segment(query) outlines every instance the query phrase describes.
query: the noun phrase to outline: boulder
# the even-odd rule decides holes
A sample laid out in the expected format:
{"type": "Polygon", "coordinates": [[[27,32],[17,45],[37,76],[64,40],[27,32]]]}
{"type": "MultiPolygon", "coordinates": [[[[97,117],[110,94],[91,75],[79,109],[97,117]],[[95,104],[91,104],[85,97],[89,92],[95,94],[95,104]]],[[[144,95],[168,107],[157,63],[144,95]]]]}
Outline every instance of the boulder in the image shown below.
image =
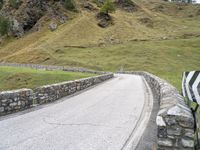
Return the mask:
{"type": "Polygon", "coordinates": [[[14,18],[12,18],[11,20],[10,18],[11,25],[11,29],[12,35],[18,37],[22,37],[24,34],[24,30],[22,26],[19,22],[19,21],[14,18]]]}
{"type": "Polygon", "coordinates": [[[115,3],[117,6],[126,11],[130,12],[137,11],[139,7],[131,0],[116,0],[115,3]]]}
{"type": "MultiPolygon", "coordinates": [[[[45,0],[19,0],[17,1],[21,4],[17,6],[19,7],[14,8],[9,4],[8,0],[5,0],[8,2],[5,2],[1,10],[0,15],[10,19],[11,24],[9,36],[10,35],[18,37],[22,37],[23,36],[25,32],[32,31],[38,31],[39,26],[42,26],[40,21],[44,18],[48,20],[56,19],[57,22],[64,23],[67,19],[65,12],[64,14],[63,4],[58,0],[53,1],[45,0]],[[52,11],[52,15],[48,15],[50,11],[52,11]],[[35,28],[33,27],[38,26],[35,28]]],[[[55,30],[57,27],[57,23],[55,26],[55,23],[52,23],[49,25],[51,30],[55,30]]]]}
{"type": "Polygon", "coordinates": [[[98,13],[96,17],[97,17],[98,20],[100,20],[98,24],[98,26],[99,26],[103,28],[105,28],[112,24],[112,17],[108,14],[103,12],[99,12],[101,13],[98,13]]]}
{"type": "Polygon", "coordinates": [[[101,20],[98,24],[98,26],[103,27],[101,28],[105,28],[108,27],[110,23],[109,22],[105,20],[101,20]]]}
{"type": "Polygon", "coordinates": [[[84,8],[88,10],[92,10],[90,11],[94,10],[94,6],[91,4],[87,2],[86,1],[83,5],[84,8]]]}

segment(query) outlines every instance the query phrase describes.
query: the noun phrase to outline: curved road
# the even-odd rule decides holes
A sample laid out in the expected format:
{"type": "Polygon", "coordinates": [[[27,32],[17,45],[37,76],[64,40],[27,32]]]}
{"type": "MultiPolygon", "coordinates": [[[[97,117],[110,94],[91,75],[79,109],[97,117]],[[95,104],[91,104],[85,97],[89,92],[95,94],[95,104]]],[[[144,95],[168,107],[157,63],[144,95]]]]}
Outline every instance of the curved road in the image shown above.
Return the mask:
{"type": "Polygon", "coordinates": [[[138,142],[148,121],[152,106],[151,98],[149,98],[148,88],[142,78],[143,77],[132,75],[115,75],[115,78],[112,79],[78,94],[73,96],[64,98],[58,102],[47,105],[40,106],[36,109],[31,110],[0,118],[0,150],[55,150],[115,150],[134,149],[138,142]]]}

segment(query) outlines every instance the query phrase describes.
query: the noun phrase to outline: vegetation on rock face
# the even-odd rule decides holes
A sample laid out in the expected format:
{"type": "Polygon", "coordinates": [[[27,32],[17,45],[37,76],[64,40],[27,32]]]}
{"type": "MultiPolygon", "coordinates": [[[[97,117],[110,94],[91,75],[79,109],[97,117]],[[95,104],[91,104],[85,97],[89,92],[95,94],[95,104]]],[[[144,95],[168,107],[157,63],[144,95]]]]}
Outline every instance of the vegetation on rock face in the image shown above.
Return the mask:
{"type": "Polygon", "coordinates": [[[3,0],[0,0],[0,10],[3,6],[3,0]]]}
{"type": "Polygon", "coordinates": [[[9,0],[10,5],[14,8],[18,9],[18,8],[20,5],[20,0],[9,0]]]}
{"type": "Polygon", "coordinates": [[[105,0],[104,4],[102,6],[100,11],[108,14],[109,13],[111,13],[115,11],[115,7],[113,3],[109,0],[105,0]]]}
{"type": "Polygon", "coordinates": [[[71,10],[72,11],[76,9],[74,0],[65,0],[64,3],[64,5],[67,10],[71,10]]]}
{"type": "Polygon", "coordinates": [[[2,36],[8,34],[10,26],[10,24],[9,19],[5,18],[1,16],[0,19],[0,33],[2,36]]]}

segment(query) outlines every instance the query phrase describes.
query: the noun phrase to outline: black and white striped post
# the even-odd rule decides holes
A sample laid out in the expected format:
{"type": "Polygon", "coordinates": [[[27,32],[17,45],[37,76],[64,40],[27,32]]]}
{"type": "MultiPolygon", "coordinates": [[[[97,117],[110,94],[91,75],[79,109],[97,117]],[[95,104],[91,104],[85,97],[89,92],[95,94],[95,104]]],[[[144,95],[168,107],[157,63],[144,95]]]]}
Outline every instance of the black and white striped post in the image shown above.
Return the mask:
{"type": "Polygon", "coordinates": [[[197,104],[196,105],[195,109],[191,108],[194,118],[195,122],[195,126],[194,129],[196,133],[197,137],[197,143],[199,147],[198,132],[198,118],[197,111],[200,104],[200,71],[192,71],[188,72],[184,72],[183,74],[182,83],[182,92],[184,97],[189,98],[187,99],[193,102],[197,104]]]}
{"type": "Polygon", "coordinates": [[[200,104],[200,71],[192,71],[190,72],[184,72],[183,75],[182,86],[182,90],[183,96],[188,98],[189,100],[194,102],[198,104],[199,106],[200,104]]]}

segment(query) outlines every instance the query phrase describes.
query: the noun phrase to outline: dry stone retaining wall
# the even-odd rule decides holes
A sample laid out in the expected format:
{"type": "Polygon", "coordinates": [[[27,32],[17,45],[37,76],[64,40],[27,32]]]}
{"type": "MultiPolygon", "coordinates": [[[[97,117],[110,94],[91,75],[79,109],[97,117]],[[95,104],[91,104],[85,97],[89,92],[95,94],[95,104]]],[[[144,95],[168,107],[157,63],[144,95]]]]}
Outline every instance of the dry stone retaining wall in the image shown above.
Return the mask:
{"type": "Polygon", "coordinates": [[[93,77],[86,78],[78,80],[65,82],[49,85],[38,87],[38,88],[34,90],[30,89],[21,89],[12,91],[8,91],[0,92],[0,116],[15,112],[29,108],[33,107],[36,104],[42,104],[52,102],[57,100],[65,96],[72,94],[76,92],[87,88],[96,84],[100,83],[113,77],[113,73],[109,73],[107,74],[101,75],[93,77]]]}
{"type": "Polygon", "coordinates": [[[193,132],[194,124],[194,120],[191,111],[186,104],[183,97],[178,92],[175,87],[174,87],[166,81],[159,78],[158,77],[146,72],[119,72],[122,73],[130,74],[143,75],[146,80],[151,88],[154,95],[154,100],[158,100],[160,107],[157,116],[156,120],[157,128],[157,149],[160,150],[193,150],[194,148],[194,130],[193,132]]]}
{"type": "Polygon", "coordinates": [[[17,67],[23,67],[35,69],[40,70],[58,70],[62,71],[77,72],[87,73],[100,74],[104,74],[107,72],[97,71],[96,71],[84,68],[79,68],[71,67],[71,68],[63,66],[58,66],[48,65],[32,64],[26,64],[10,63],[0,63],[0,66],[4,66],[17,67]]]}

